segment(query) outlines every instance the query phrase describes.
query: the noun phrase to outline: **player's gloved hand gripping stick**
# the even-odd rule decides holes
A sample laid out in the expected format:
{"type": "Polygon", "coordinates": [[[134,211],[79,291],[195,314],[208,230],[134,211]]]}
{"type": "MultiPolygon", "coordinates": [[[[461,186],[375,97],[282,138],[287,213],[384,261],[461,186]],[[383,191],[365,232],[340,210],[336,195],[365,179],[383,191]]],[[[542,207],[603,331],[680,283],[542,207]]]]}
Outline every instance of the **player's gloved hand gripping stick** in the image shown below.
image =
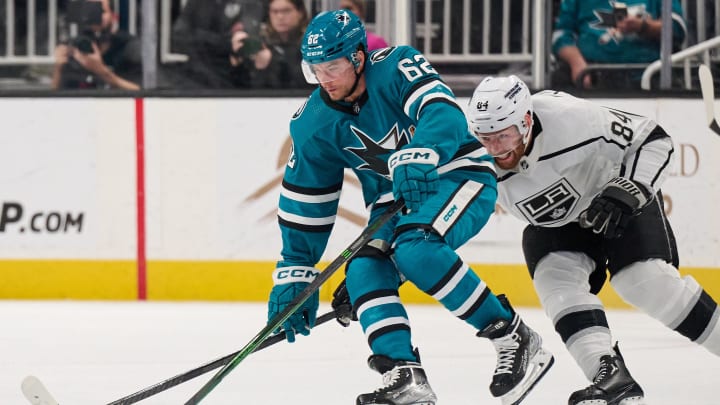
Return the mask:
{"type": "Polygon", "coordinates": [[[437,192],[439,181],[439,176],[437,168],[439,161],[439,154],[431,148],[406,148],[393,153],[388,160],[388,168],[393,184],[393,193],[396,200],[402,198],[411,211],[417,211],[425,200],[437,192]]]}
{"type": "MultiPolygon", "coordinates": [[[[273,275],[274,285],[271,291],[268,304],[268,320],[272,320],[304,290],[319,272],[312,267],[298,266],[277,268],[273,275]]],[[[282,324],[282,328],[278,328],[274,333],[285,333],[289,343],[294,342],[296,333],[307,336],[315,325],[319,301],[319,291],[316,291],[282,324]]]]}

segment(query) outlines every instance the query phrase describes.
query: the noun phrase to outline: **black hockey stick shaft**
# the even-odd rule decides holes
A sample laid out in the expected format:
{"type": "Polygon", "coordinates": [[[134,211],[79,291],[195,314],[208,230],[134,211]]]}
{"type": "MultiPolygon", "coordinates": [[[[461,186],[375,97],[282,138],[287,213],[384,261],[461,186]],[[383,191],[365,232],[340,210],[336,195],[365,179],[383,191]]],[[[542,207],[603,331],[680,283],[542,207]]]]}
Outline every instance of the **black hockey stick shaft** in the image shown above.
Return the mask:
{"type": "MultiPolygon", "coordinates": [[[[112,402],[106,405],[130,405],[152,396],[195,378],[208,372],[216,369],[229,363],[240,351],[237,351],[230,354],[183,373],[170,378],[166,380],[143,389],[132,394],[112,402]]],[[[279,333],[269,337],[259,345],[253,351],[254,353],[287,339],[285,333],[279,333]]],[[[335,319],[335,312],[331,311],[322,315],[317,318],[315,326],[318,326],[331,320],[335,319]]]]}
{"type": "Polygon", "coordinates": [[[196,405],[210,393],[226,376],[275,330],[279,327],[308,299],[344,264],[353,257],[363,246],[369,242],[376,231],[384,225],[404,207],[404,202],[399,199],[374,221],[335,259],[302,291],[292,301],[283,311],[270,320],[266,326],[227,364],[219,371],[184,404],[187,405],[196,405]]]}

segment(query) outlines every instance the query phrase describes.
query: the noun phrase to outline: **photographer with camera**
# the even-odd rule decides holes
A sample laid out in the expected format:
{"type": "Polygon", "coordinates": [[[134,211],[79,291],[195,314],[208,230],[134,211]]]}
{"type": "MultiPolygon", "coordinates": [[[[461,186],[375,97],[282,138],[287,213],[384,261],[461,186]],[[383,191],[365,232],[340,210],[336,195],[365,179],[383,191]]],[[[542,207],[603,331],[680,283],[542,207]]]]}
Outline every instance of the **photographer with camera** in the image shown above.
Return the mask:
{"type": "MultiPolygon", "coordinates": [[[[172,32],[172,51],[186,55],[189,61],[174,66],[176,72],[179,76],[175,81],[184,88],[219,89],[234,87],[250,87],[251,73],[255,69],[250,60],[254,55],[240,51],[242,40],[247,37],[258,38],[263,14],[262,2],[255,0],[188,0],[174,24],[172,32]],[[235,58],[238,63],[233,66],[230,58],[235,58]],[[237,46],[230,45],[237,42],[237,46]]],[[[259,46],[246,47],[245,51],[259,51],[259,46]]]]}
{"type": "Polygon", "coordinates": [[[112,88],[128,90],[139,90],[140,86],[136,83],[141,79],[142,69],[139,41],[127,33],[115,30],[113,14],[109,0],[75,0],[68,3],[66,18],[68,23],[72,24],[70,40],[57,46],[55,50],[55,63],[52,76],[52,88],[57,89],[91,89],[112,88]]]}
{"type": "Polygon", "coordinates": [[[239,22],[234,25],[231,31],[231,47],[232,51],[229,57],[231,68],[231,78],[233,87],[253,87],[254,72],[265,69],[269,66],[272,58],[272,53],[264,44],[259,35],[252,35],[245,31],[244,24],[239,22]]]}
{"type": "Polygon", "coordinates": [[[308,89],[312,87],[306,81],[301,66],[302,56],[300,52],[300,47],[302,39],[309,22],[309,14],[303,0],[269,0],[267,4],[268,22],[262,27],[260,35],[264,47],[268,52],[261,51],[257,53],[254,73],[252,81],[252,87],[261,88],[299,88],[308,89]],[[264,60],[269,55],[269,61],[264,60]],[[267,63],[266,67],[260,64],[267,63]]]}

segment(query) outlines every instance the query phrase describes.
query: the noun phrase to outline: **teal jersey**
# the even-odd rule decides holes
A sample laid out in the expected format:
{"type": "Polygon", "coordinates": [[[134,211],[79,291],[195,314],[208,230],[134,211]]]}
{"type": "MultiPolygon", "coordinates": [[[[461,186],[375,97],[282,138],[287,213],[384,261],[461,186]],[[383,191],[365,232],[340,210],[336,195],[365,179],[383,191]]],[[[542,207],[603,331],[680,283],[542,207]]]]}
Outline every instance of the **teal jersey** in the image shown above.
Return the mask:
{"type": "MultiPolygon", "coordinates": [[[[615,16],[613,8],[614,0],[563,0],[555,24],[552,41],[553,53],[557,54],[560,49],[566,46],[576,46],[588,62],[601,63],[645,63],[652,62],[660,58],[660,41],[648,39],[636,34],[623,34],[615,29],[615,16]]],[[[662,0],[626,0],[627,14],[641,17],[645,16],[655,19],[661,19],[662,0]]],[[[680,0],[672,0],[673,42],[674,48],[678,49],[687,34],[680,0]]]]}
{"type": "MultiPolygon", "coordinates": [[[[464,115],[452,92],[421,53],[412,47],[402,46],[381,49],[370,54],[365,65],[366,91],[353,103],[333,102],[321,88],[315,90],[291,120],[290,129],[293,147],[283,178],[278,215],[283,241],[282,261],[277,266],[314,266],[320,259],[335,221],[345,168],[351,169],[360,181],[365,205],[371,210],[393,202],[392,184],[389,178],[388,158],[394,151],[407,147],[433,148],[440,156],[439,172],[442,178],[460,170],[473,171],[487,170],[492,161],[477,140],[469,133],[464,115]]],[[[494,173],[488,173],[488,181],[494,181],[494,173]]]]}

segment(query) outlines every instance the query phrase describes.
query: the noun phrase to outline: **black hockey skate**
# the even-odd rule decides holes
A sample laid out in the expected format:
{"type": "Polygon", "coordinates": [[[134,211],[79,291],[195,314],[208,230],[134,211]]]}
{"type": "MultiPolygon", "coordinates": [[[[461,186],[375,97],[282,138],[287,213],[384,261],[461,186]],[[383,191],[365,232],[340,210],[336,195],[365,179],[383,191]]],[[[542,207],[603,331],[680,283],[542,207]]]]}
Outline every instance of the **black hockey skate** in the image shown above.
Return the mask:
{"type": "Polygon", "coordinates": [[[420,363],[409,361],[396,361],[382,355],[372,355],[368,360],[368,366],[382,374],[384,386],[373,392],[359,395],[356,402],[357,405],[435,405],[437,398],[427,380],[426,375],[420,363]]]}
{"type": "Polygon", "coordinates": [[[503,305],[510,310],[513,316],[512,321],[501,319],[494,322],[478,333],[477,336],[487,338],[491,340],[497,352],[497,363],[490,388],[492,395],[500,398],[503,405],[518,405],[555,362],[551,353],[542,348],[542,339],[535,331],[526,326],[512,308],[504,295],[499,295],[498,298],[503,305]]]}
{"type": "Polygon", "coordinates": [[[624,361],[616,343],[614,349],[616,356],[606,355],[602,356],[600,360],[600,368],[593,380],[593,384],[581,390],[575,392],[569,397],[568,405],[641,405],[645,404],[643,390],[632,377],[626,367],[624,361]]]}

